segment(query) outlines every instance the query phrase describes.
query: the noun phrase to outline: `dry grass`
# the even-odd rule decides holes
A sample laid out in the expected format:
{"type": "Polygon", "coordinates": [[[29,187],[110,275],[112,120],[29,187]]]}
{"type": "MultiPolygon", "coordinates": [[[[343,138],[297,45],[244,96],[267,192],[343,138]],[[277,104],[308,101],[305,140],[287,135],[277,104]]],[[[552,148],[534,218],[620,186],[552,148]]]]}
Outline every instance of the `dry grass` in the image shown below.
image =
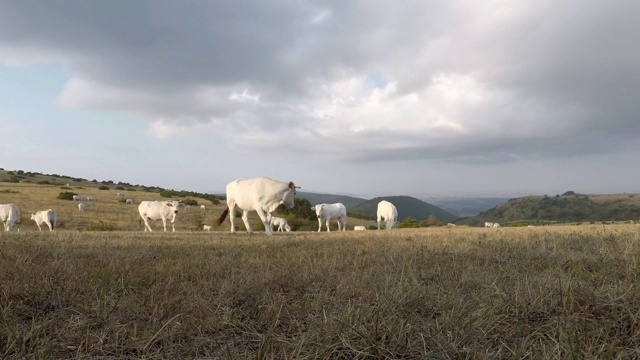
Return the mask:
{"type": "Polygon", "coordinates": [[[336,233],[292,233],[273,236],[193,232],[166,233],[116,232],[0,233],[0,358],[181,358],[328,359],[403,358],[426,359],[474,358],[638,358],[640,354],[640,257],[639,228],[633,225],[599,226],[494,229],[454,228],[336,233]]]}

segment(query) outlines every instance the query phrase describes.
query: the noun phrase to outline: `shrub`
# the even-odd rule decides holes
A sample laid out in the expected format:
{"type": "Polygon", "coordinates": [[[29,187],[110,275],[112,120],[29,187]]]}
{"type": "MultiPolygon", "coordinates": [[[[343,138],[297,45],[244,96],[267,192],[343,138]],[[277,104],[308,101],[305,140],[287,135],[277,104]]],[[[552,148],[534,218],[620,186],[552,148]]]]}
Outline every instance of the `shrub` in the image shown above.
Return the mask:
{"type": "Polygon", "coordinates": [[[73,196],[78,194],[72,192],[66,191],[65,192],[61,192],[57,197],[57,199],[66,200],[73,200],[73,196]]]}
{"type": "Polygon", "coordinates": [[[193,199],[184,199],[186,200],[182,201],[182,204],[187,205],[194,206],[198,206],[198,201],[197,201],[193,199]]]}
{"type": "Polygon", "coordinates": [[[97,189],[102,190],[109,190],[110,188],[108,186],[104,185],[102,186],[101,186],[97,189]]]}
{"type": "Polygon", "coordinates": [[[117,190],[125,190],[125,188],[123,186],[119,185],[114,188],[117,190]]]}
{"type": "Polygon", "coordinates": [[[73,188],[66,186],[61,186],[60,189],[70,190],[73,188]]]}
{"type": "Polygon", "coordinates": [[[420,224],[414,219],[409,217],[405,219],[398,224],[398,228],[419,228],[420,226],[420,224]]]}
{"type": "Polygon", "coordinates": [[[50,182],[46,180],[41,180],[43,181],[38,181],[37,184],[48,185],[50,184],[50,182]]]}

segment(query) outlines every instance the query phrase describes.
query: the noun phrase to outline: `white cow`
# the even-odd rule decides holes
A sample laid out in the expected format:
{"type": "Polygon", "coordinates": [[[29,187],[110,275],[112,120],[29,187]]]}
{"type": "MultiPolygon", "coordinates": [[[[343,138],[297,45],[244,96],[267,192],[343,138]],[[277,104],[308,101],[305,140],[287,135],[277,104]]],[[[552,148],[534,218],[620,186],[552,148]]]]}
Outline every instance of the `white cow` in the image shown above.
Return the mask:
{"type": "Polygon", "coordinates": [[[326,222],[326,227],[328,233],[330,230],[330,219],[336,219],[338,224],[338,231],[346,231],[346,227],[347,217],[346,207],[341,203],[336,203],[332,204],[318,204],[310,208],[315,211],[318,219],[319,225],[318,233],[320,232],[322,227],[322,221],[326,222]]]}
{"type": "Polygon", "coordinates": [[[291,231],[291,227],[288,224],[287,220],[283,218],[279,217],[271,216],[270,221],[270,226],[273,230],[273,226],[277,226],[277,231],[280,232],[286,231],[289,232],[291,231]]]}
{"type": "Polygon", "coordinates": [[[494,223],[492,222],[485,222],[484,225],[485,228],[492,228],[494,225],[494,223]]]}
{"type": "Polygon", "coordinates": [[[190,211],[191,207],[190,205],[185,205],[184,210],[186,211],[190,211]]]}
{"type": "Polygon", "coordinates": [[[493,226],[491,227],[496,228],[500,227],[500,224],[498,223],[493,223],[493,226]]]}
{"type": "Polygon", "coordinates": [[[0,220],[4,225],[4,231],[11,231],[15,229],[16,222],[20,222],[21,215],[18,207],[13,204],[0,204],[0,220]]]}
{"type": "Polygon", "coordinates": [[[124,193],[119,192],[118,191],[116,195],[119,197],[124,197],[124,193]]]}
{"type": "Polygon", "coordinates": [[[166,231],[166,221],[170,219],[173,232],[175,232],[175,223],[180,203],[179,201],[142,201],[139,205],[139,213],[145,224],[145,232],[147,231],[153,232],[148,222],[149,219],[154,220],[162,220],[165,233],[166,231]]]}
{"type": "Polygon", "coordinates": [[[74,202],[75,201],[82,201],[83,199],[83,197],[79,195],[74,195],[72,197],[74,202]]]}
{"type": "Polygon", "coordinates": [[[354,231],[365,231],[367,230],[365,226],[354,226],[354,231]]]}
{"type": "Polygon", "coordinates": [[[125,203],[128,204],[134,204],[134,200],[131,198],[127,198],[129,199],[126,199],[125,203]]]}
{"type": "Polygon", "coordinates": [[[204,205],[200,205],[200,208],[203,210],[207,209],[205,208],[207,207],[203,204],[204,205]]]}
{"type": "Polygon", "coordinates": [[[79,211],[84,211],[86,207],[85,204],[81,203],[79,203],[78,206],[79,211]]]}
{"type": "Polygon", "coordinates": [[[209,231],[211,230],[211,226],[209,225],[203,225],[203,230],[205,231],[209,231]]]}
{"type": "Polygon", "coordinates": [[[31,213],[31,220],[34,220],[40,231],[42,231],[41,226],[42,224],[46,224],[49,228],[50,231],[53,231],[57,222],[57,213],[51,209],[41,211],[37,211],[35,214],[31,213]]]}
{"type": "Polygon", "coordinates": [[[377,209],[377,226],[380,231],[380,224],[381,220],[384,220],[386,224],[385,229],[390,231],[393,226],[397,225],[397,221],[398,214],[397,209],[391,202],[384,200],[379,202],[377,209]]]}
{"type": "Polygon", "coordinates": [[[87,201],[96,201],[96,197],[94,196],[87,196],[87,201]]]}
{"type": "Polygon", "coordinates": [[[271,235],[272,231],[269,225],[269,216],[281,203],[290,208],[294,207],[294,197],[299,186],[295,186],[294,182],[281,182],[268,177],[260,177],[251,179],[238,179],[229,183],[226,188],[226,195],[227,207],[218,220],[218,226],[222,223],[228,214],[230,215],[231,233],[235,233],[235,207],[238,206],[243,212],[242,219],[249,234],[253,233],[249,223],[248,211],[256,211],[264,226],[266,234],[271,235]]]}

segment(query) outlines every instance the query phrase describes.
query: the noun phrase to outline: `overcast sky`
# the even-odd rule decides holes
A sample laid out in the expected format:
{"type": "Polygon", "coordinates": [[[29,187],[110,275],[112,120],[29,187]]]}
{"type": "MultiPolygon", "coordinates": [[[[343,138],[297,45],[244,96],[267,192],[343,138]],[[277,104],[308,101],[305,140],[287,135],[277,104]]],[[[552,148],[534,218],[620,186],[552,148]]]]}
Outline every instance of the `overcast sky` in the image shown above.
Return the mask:
{"type": "Polygon", "coordinates": [[[221,192],[231,179],[264,176],[297,183],[305,191],[346,194],[369,198],[386,195],[413,195],[424,196],[557,194],[569,190],[586,193],[640,192],[640,45],[640,1],[565,1],[236,1],[35,1],[0,1],[0,167],[201,192],[221,192]]]}

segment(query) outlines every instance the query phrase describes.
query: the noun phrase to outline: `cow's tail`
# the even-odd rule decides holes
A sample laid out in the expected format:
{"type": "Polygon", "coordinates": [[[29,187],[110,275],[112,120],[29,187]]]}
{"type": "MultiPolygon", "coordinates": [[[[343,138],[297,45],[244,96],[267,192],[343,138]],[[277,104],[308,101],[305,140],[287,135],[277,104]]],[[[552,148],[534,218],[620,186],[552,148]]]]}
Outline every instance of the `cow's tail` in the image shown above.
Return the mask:
{"type": "Polygon", "coordinates": [[[229,212],[229,208],[227,207],[223,212],[220,217],[219,217],[217,221],[217,225],[219,226],[223,223],[227,216],[229,212]]]}

